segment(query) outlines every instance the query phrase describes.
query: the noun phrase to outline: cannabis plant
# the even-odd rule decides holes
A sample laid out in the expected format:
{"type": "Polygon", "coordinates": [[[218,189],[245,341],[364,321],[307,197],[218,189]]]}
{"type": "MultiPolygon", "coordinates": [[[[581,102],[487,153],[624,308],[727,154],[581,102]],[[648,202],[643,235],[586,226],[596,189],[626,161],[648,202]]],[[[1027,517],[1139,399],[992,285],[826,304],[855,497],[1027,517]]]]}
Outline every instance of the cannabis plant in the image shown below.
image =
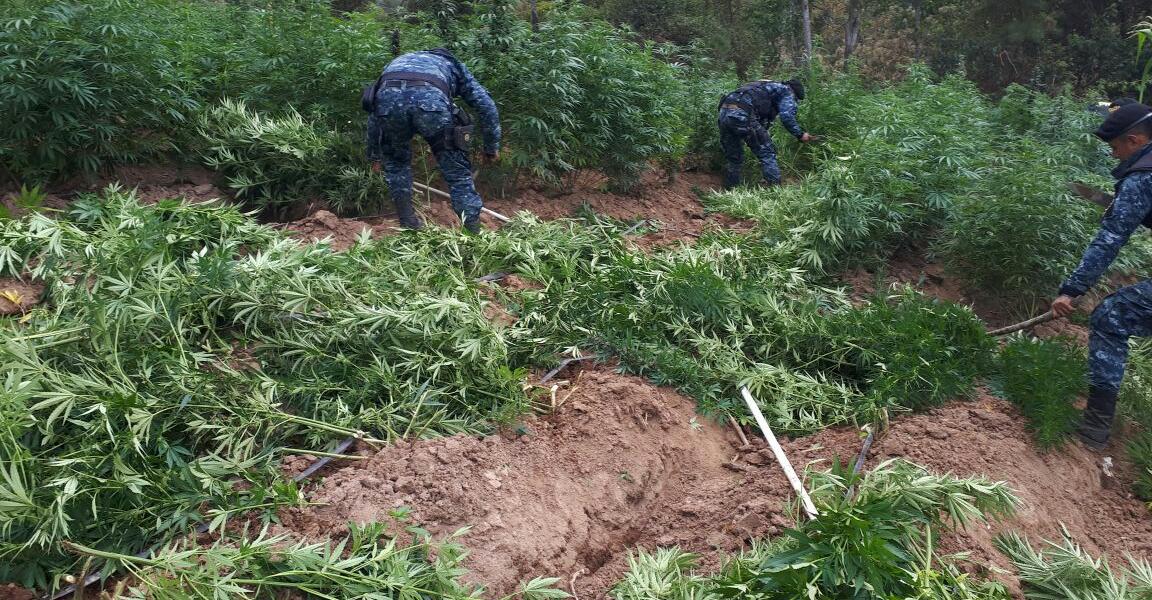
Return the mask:
{"type": "Polygon", "coordinates": [[[1066,341],[1056,340],[1035,340],[1024,337],[1016,337],[1001,350],[1000,359],[1004,393],[1010,401],[1017,405],[1028,420],[1036,443],[1042,448],[1051,448],[1061,445],[1074,428],[1078,412],[1073,405],[1085,384],[1083,350],[1066,341]]]}
{"type": "Polygon", "coordinates": [[[1093,558],[1077,544],[1065,529],[1061,543],[1046,541],[1041,550],[1036,550],[1021,536],[1014,532],[1006,532],[995,539],[996,547],[1009,558],[1017,569],[1025,597],[1032,600],[1145,600],[1152,597],[1152,568],[1146,560],[1129,557],[1126,569],[1114,570],[1105,558],[1093,558]]]}
{"type": "Polygon", "coordinates": [[[937,555],[935,541],[943,532],[974,520],[997,519],[1010,515],[1019,502],[1003,483],[933,475],[913,464],[889,460],[862,477],[852,475],[847,466],[838,465],[830,471],[813,474],[812,498],[819,508],[819,516],[787,531],[776,541],[755,540],[750,550],[728,560],[718,573],[706,577],[694,572],[696,558],[675,548],[639,553],[629,559],[629,571],[610,593],[617,600],[645,598],[676,600],[828,598],[917,598],[937,600],[1007,599],[1008,595],[1000,586],[976,581],[961,572],[953,560],[937,555]]]}
{"type": "MultiPolygon", "coordinates": [[[[335,541],[313,542],[296,540],[287,535],[269,535],[267,527],[252,535],[246,530],[237,535],[229,534],[207,547],[180,541],[160,549],[147,558],[117,554],[75,544],[67,544],[78,554],[116,561],[133,576],[118,583],[112,597],[166,600],[187,600],[210,597],[249,598],[277,598],[289,594],[331,599],[418,598],[470,599],[478,597],[481,590],[458,581],[468,571],[461,567],[467,552],[450,537],[434,545],[426,533],[415,535],[410,545],[386,534],[384,525],[373,523],[361,525],[349,523],[349,536],[335,541]]],[[[518,593],[505,597],[532,600],[569,597],[553,585],[559,580],[538,578],[524,584],[518,593]]]]}

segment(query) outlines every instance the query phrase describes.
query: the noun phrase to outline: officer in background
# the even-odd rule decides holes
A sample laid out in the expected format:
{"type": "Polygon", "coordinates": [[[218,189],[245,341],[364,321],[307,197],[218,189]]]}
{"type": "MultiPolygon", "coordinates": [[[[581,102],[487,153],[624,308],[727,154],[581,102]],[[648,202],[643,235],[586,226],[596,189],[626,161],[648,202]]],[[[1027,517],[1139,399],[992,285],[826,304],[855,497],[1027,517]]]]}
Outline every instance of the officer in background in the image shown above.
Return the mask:
{"type": "Polygon", "coordinates": [[[764,179],[770,185],[780,185],[781,177],[775,147],[767,130],[778,115],[786,129],[802,142],[810,142],[811,136],[802,130],[796,118],[797,101],[805,98],[804,88],[800,81],[794,79],[783,82],[764,80],[749,83],[726,95],[720,102],[718,123],[725,160],[724,179],[724,190],[739,186],[744,155],[743,147],[746,143],[759,160],[764,179]]]}

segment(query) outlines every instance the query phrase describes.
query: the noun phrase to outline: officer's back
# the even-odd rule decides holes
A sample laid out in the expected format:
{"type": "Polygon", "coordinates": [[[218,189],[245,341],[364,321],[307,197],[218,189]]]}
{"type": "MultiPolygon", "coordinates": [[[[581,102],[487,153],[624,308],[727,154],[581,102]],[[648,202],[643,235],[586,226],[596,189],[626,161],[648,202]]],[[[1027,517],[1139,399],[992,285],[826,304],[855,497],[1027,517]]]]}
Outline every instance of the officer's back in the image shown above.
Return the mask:
{"type": "Polygon", "coordinates": [[[402,226],[417,230],[423,223],[415,216],[412,200],[411,138],[418,134],[428,142],[449,189],[454,211],[461,216],[467,230],[478,231],[482,202],[473,184],[469,156],[471,128],[466,114],[456,109],[452,99],[459,96],[473,108],[480,120],[485,161],[498,159],[501,134],[497,109],[491,97],[462,63],[446,50],[437,49],[404,54],[389,62],[374,86],[366,90],[362,102],[369,115],[367,134],[368,155],[375,170],[383,169],[402,226]]]}

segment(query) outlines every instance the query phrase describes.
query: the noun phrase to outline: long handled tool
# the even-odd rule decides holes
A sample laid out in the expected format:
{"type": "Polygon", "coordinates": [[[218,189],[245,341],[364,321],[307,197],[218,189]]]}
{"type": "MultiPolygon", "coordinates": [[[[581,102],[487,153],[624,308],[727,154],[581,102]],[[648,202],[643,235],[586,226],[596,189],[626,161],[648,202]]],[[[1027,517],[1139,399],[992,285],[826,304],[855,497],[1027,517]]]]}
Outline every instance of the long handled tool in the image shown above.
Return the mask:
{"type": "Polygon", "coordinates": [[[1002,328],[987,332],[993,336],[1002,336],[1036,326],[1053,320],[1058,317],[1050,310],[1038,316],[1016,324],[1002,328]]]}
{"type": "MultiPolygon", "coordinates": [[[[442,197],[450,199],[451,197],[449,193],[440,190],[423,184],[418,182],[413,182],[414,187],[426,193],[430,193],[438,195],[442,197]]],[[[511,221],[511,218],[497,212],[481,206],[481,211],[492,216],[497,219],[506,223],[511,221]]]]}
{"type": "Polygon", "coordinates": [[[1068,182],[1068,189],[1080,197],[1100,206],[1107,208],[1111,205],[1114,199],[1113,195],[1099,190],[1082,183],[1076,182],[1068,182]]]}
{"type": "Polygon", "coordinates": [[[809,519],[814,519],[819,515],[816,508],[788,459],[747,387],[741,385],[740,393],[748,406],[781,467],[794,490],[800,498],[803,508],[809,519]]]}

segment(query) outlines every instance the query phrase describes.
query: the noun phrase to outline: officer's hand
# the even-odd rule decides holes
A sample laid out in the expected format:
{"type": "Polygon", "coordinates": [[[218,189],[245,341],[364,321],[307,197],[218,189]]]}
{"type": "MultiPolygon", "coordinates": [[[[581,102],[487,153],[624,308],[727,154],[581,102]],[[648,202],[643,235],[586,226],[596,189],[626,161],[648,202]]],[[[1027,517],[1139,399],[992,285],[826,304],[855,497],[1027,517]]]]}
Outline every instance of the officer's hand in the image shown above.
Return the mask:
{"type": "Polygon", "coordinates": [[[1065,317],[1075,311],[1075,297],[1064,295],[1060,295],[1052,302],[1051,309],[1054,314],[1058,317],[1065,317]]]}
{"type": "Polygon", "coordinates": [[[489,165],[498,162],[500,158],[500,154],[498,150],[492,153],[484,153],[483,158],[483,164],[489,165]]]}
{"type": "Polygon", "coordinates": [[[806,132],[805,131],[799,139],[802,143],[807,143],[811,141],[812,137],[809,133],[806,132]]]}
{"type": "Polygon", "coordinates": [[[373,161],[371,164],[371,171],[374,173],[379,173],[381,170],[381,165],[380,161],[373,161]]]}

